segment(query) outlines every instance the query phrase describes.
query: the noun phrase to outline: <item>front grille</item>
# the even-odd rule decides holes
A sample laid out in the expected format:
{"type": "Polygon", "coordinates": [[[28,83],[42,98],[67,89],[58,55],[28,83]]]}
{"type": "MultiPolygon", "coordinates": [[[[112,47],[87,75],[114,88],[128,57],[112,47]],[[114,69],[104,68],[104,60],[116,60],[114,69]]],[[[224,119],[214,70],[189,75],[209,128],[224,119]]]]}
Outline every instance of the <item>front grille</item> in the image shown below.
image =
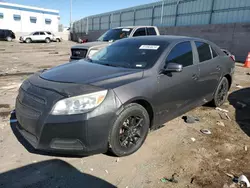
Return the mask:
{"type": "Polygon", "coordinates": [[[71,49],[72,53],[72,56],[77,57],[85,58],[87,53],[87,49],[71,49]]]}
{"type": "Polygon", "coordinates": [[[21,127],[28,132],[34,135],[37,135],[41,131],[43,122],[46,118],[48,115],[55,102],[62,98],[62,96],[56,92],[38,87],[32,84],[28,81],[25,81],[19,90],[19,93],[16,102],[16,115],[17,119],[20,124],[21,127]]]}

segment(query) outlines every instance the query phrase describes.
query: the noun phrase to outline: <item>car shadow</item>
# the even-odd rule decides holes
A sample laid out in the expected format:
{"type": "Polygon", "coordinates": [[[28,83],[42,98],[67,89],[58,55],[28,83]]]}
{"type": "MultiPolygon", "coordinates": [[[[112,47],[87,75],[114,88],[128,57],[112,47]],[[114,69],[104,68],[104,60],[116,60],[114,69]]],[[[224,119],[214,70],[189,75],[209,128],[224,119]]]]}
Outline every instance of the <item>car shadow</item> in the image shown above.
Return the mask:
{"type": "Polygon", "coordinates": [[[230,103],[235,109],[235,117],[236,121],[242,130],[250,137],[250,87],[248,88],[246,88],[238,90],[233,92],[229,95],[228,99],[230,103]]]}
{"type": "Polygon", "coordinates": [[[31,164],[15,169],[5,172],[0,174],[0,188],[11,188],[40,188],[45,187],[49,188],[52,187],[56,188],[73,187],[90,188],[88,187],[101,188],[115,188],[117,187],[101,179],[91,175],[81,172],[77,169],[71,165],[64,161],[57,159],[52,159],[54,160],[49,160],[41,162],[31,164]]]}

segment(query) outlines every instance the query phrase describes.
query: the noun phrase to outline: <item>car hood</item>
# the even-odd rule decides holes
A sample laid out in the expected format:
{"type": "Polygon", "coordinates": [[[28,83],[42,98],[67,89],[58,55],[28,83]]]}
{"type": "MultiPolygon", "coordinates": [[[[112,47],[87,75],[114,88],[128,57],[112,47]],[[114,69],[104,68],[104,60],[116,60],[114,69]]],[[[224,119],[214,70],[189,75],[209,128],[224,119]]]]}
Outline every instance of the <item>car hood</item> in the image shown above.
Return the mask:
{"type": "Polygon", "coordinates": [[[97,41],[95,42],[90,42],[84,43],[80,45],[76,45],[71,47],[71,49],[79,49],[84,48],[82,49],[89,48],[97,46],[107,46],[111,44],[112,43],[106,42],[97,41]]]}
{"type": "Polygon", "coordinates": [[[88,62],[81,59],[80,61],[69,63],[53,68],[42,73],[40,76],[43,79],[55,82],[68,83],[83,84],[87,84],[96,86],[109,89],[109,88],[113,88],[141,79],[143,75],[143,70],[137,69],[132,69],[117,67],[106,66],[88,62]]]}

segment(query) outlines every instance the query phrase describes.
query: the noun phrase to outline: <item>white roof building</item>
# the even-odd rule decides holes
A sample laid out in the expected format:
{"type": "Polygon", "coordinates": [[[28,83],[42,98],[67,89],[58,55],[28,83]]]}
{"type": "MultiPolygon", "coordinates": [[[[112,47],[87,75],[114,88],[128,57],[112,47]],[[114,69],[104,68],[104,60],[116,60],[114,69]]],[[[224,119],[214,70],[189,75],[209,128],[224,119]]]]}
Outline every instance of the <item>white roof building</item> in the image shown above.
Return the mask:
{"type": "Polygon", "coordinates": [[[9,29],[13,31],[14,32],[31,32],[39,30],[40,31],[48,31],[57,32],[60,19],[59,12],[58,10],[47,9],[35,7],[21,5],[9,3],[0,2],[0,29],[9,29]]]}

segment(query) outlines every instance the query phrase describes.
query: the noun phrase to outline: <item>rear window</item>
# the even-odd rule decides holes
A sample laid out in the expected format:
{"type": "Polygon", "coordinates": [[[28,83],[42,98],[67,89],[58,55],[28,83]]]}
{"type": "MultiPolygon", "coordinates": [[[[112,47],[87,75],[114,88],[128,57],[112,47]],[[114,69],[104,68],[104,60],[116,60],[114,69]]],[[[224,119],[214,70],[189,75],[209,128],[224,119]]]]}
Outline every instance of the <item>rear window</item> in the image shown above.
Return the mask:
{"type": "Polygon", "coordinates": [[[196,46],[198,51],[199,57],[200,62],[202,62],[212,59],[210,47],[208,44],[201,42],[195,42],[196,46]]]}
{"type": "Polygon", "coordinates": [[[136,30],[133,36],[135,37],[140,36],[145,36],[146,35],[146,31],[145,28],[140,28],[136,30]]]}
{"type": "Polygon", "coordinates": [[[130,33],[131,33],[132,29],[128,28],[123,28],[119,29],[111,29],[106,32],[100,37],[99,37],[98,41],[111,41],[111,42],[121,39],[129,37],[130,33]]]}
{"type": "Polygon", "coordinates": [[[156,41],[134,40],[131,40],[127,41],[120,41],[113,44],[105,48],[93,55],[91,61],[90,59],[88,60],[92,62],[109,66],[114,66],[128,68],[143,69],[152,67],[166,48],[168,45],[168,43],[164,41],[156,41]]]}
{"type": "Polygon", "coordinates": [[[150,28],[152,27],[148,28],[147,29],[147,35],[157,35],[156,30],[155,32],[155,28],[150,28]]]}

